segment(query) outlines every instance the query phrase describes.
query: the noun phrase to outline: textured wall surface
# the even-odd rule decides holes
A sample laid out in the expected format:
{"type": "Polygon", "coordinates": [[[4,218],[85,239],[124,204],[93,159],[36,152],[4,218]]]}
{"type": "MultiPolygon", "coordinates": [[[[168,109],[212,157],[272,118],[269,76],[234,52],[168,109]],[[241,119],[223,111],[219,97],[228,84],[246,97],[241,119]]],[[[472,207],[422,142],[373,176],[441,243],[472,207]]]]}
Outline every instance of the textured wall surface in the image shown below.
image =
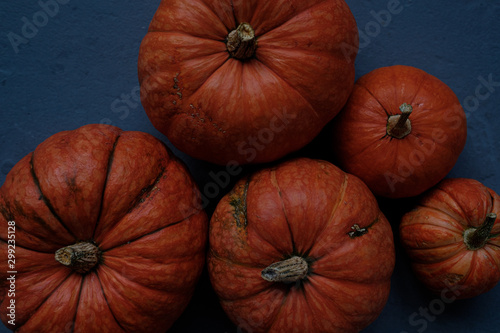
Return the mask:
{"type": "MultiPolygon", "coordinates": [[[[148,132],[168,143],[166,138],[155,130],[147,118],[138,100],[137,59],[139,46],[160,0],[136,1],[126,0],[94,1],[60,0],[57,8],[43,6],[47,1],[0,1],[0,185],[14,164],[52,134],[91,123],[109,123],[125,129],[148,132]]],[[[475,178],[500,193],[499,151],[500,135],[500,120],[496,116],[500,102],[500,1],[488,0],[475,1],[363,0],[347,0],[360,29],[360,51],[356,61],[356,77],[379,67],[400,64],[418,67],[441,79],[454,90],[467,113],[468,135],[466,146],[449,177],[475,178]]],[[[423,289],[411,273],[407,260],[397,243],[398,256],[390,298],[382,314],[365,332],[498,332],[499,322],[500,286],[474,299],[453,302],[442,307],[440,301],[423,289]]],[[[205,274],[189,307],[173,328],[171,332],[238,332],[228,320],[219,306],[205,274]]],[[[192,159],[174,149],[174,152],[186,162],[202,189],[221,168],[192,159]]],[[[396,226],[402,207],[409,205],[408,201],[381,200],[381,207],[396,226]]],[[[320,139],[296,154],[323,158],[320,139]]],[[[219,196],[207,207],[210,214],[218,200],[230,186],[220,189],[219,196]]],[[[8,331],[0,324],[0,332],[8,331]]]]}

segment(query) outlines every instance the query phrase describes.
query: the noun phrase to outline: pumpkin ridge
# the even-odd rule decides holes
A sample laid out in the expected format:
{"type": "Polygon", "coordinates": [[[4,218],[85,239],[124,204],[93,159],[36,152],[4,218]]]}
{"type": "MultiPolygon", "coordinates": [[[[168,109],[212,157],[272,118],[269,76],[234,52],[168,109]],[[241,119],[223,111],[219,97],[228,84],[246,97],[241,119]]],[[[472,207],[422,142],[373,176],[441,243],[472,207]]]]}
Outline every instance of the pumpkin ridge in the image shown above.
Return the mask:
{"type": "Polygon", "coordinates": [[[390,117],[391,115],[379,100],[372,92],[372,91],[367,88],[364,84],[358,81],[356,84],[358,86],[364,89],[377,103],[381,106],[387,117],[390,117]]]}
{"type": "MultiPolygon", "coordinates": [[[[142,188],[134,199],[130,204],[130,206],[126,212],[118,219],[110,229],[105,230],[103,236],[101,233],[102,239],[103,239],[113,231],[127,215],[136,209],[145,198],[149,197],[152,191],[164,175],[170,161],[170,158],[165,166],[161,167],[160,173],[156,176],[154,181],[146,187],[142,188]]],[[[95,238],[95,229],[94,231],[94,240],[95,238]]],[[[101,239],[101,244],[103,241],[101,239]]],[[[102,229],[101,232],[102,234],[102,229]]]]}
{"type": "Polygon", "coordinates": [[[272,169],[271,172],[271,182],[275,187],[278,192],[278,197],[279,195],[281,205],[285,220],[287,223],[288,229],[290,234],[292,247],[292,253],[297,253],[297,251],[295,241],[293,235],[292,230],[287,214],[282,195],[282,192],[277,180],[276,173],[276,169],[272,169]]]}
{"type": "Polygon", "coordinates": [[[460,219],[461,220],[456,220],[465,228],[463,229],[467,228],[471,225],[470,221],[471,222],[468,218],[466,213],[464,212],[463,208],[458,202],[453,194],[443,189],[438,185],[438,186],[435,191],[439,191],[443,193],[447,196],[454,202],[456,206],[460,211],[455,212],[459,215],[460,219]]]}
{"type": "Polygon", "coordinates": [[[98,212],[96,224],[95,222],[94,226],[94,230],[92,234],[92,238],[94,239],[97,228],[101,220],[102,211],[104,196],[108,181],[111,170],[112,162],[113,164],[115,150],[118,143],[119,138],[121,137],[121,133],[116,137],[109,155],[108,160],[106,172],[106,175],[102,189],[99,212],[98,212]]]}
{"type": "Polygon", "coordinates": [[[72,322],[71,329],[70,333],[74,333],[75,331],[76,322],[77,316],[79,310],[79,306],[81,301],[82,289],[83,289],[84,281],[86,276],[84,275],[82,275],[82,277],[79,290],[75,312],[72,322]]]}
{"type": "Polygon", "coordinates": [[[211,248],[209,254],[217,260],[224,261],[222,262],[230,263],[235,265],[253,269],[262,269],[264,265],[260,266],[254,266],[250,264],[240,262],[232,260],[228,258],[224,257],[221,256],[217,253],[211,248]]]}
{"type": "MultiPolygon", "coordinates": [[[[297,18],[298,16],[302,15],[315,8],[313,7],[319,6],[329,1],[327,0],[323,0],[304,9],[301,12],[297,13],[293,13],[291,17],[285,21],[266,31],[261,32],[259,36],[262,36],[282,27],[282,26],[286,24],[292,20],[297,18]]],[[[262,14],[258,12],[260,8],[255,8],[254,12],[250,21],[248,22],[254,22],[255,18],[257,14],[262,14]]],[[[259,29],[257,25],[254,30],[255,30],[259,29]]],[[[231,0],[232,4],[233,0],[231,0]]]]}
{"type": "MultiPolygon", "coordinates": [[[[348,183],[348,179],[347,174],[344,174],[344,178],[343,182],[341,186],[341,193],[331,212],[329,220],[325,223],[321,231],[316,234],[316,238],[319,238],[328,228],[334,219],[335,214],[340,204],[344,198],[347,189],[348,183]]],[[[316,243],[316,241],[306,252],[305,250],[305,254],[308,254],[312,252],[316,243]]],[[[317,257],[319,258],[314,258],[313,262],[319,260],[323,257],[317,257]]],[[[311,267],[310,273],[312,274],[313,270],[311,267]]]]}
{"type": "Polygon", "coordinates": [[[248,300],[254,297],[256,297],[263,293],[275,288],[277,287],[275,285],[271,283],[272,284],[269,284],[261,290],[253,294],[241,297],[230,299],[225,298],[221,296],[220,299],[222,301],[227,303],[231,303],[239,301],[243,301],[248,300]]]}
{"type": "MultiPolygon", "coordinates": [[[[439,245],[437,245],[430,247],[426,246],[426,247],[419,246],[421,247],[408,247],[416,251],[421,251],[432,250],[440,248],[453,247],[462,247],[463,249],[463,241],[464,240],[460,239],[456,241],[451,243],[439,245]]],[[[435,227],[440,227],[438,226],[432,226],[435,227]]],[[[450,229],[447,229],[443,228],[443,229],[448,230],[450,229]]]]}
{"type": "Polygon", "coordinates": [[[314,108],[311,102],[305,97],[299,91],[296,87],[292,85],[276,72],[271,68],[268,66],[261,60],[256,56],[255,55],[255,60],[257,61],[261,64],[268,70],[274,74],[275,78],[285,84],[295,92],[298,96],[299,97],[306,102],[306,104],[311,108],[307,108],[312,111],[312,113],[317,119],[321,119],[320,115],[318,113],[314,108]]]}
{"type": "MultiPolygon", "coordinates": [[[[336,309],[338,314],[344,319],[346,323],[347,323],[351,322],[346,318],[346,316],[343,311],[337,310],[341,308],[338,304],[340,304],[328,293],[323,293],[319,290],[315,284],[315,283],[309,283],[309,288],[315,289],[318,294],[323,296],[323,297],[327,296],[325,297],[335,306],[331,309],[336,309]]],[[[329,280],[331,280],[330,278],[319,275],[322,278],[329,280]]],[[[316,281],[316,283],[320,283],[319,281],[316,281]]],[[[306,300],[307,302],[307,297],[306,300]]],[[[343,327],[338,327],[341,328],[343,327]]]]}
{"type": "MultiPolygon", "coordinates": [[[[208,75],[206,79],[202,82],[200,86],[196,87],[190,94],[186,99],[190,101],[202,88],[213,76],[217,71],[222,70],[222,68],[230,61],[228,60],[233,59],[228,55],[226,59],[221,65],[214,69],[214,71],[208,75]]],[[[155,75],[157,75],[161,73],[167,73],[165,72],[161,72],[159,73],[155,73],[155,75]]],[[[186,112],[179,112],[182,114],[186,114],[186,112]]],[[[191,58],[193,59],[189,59],[189,60],[196,59],[198,58],[191,58]]],[[[224,52],[219,52],[222,53],[224,52]]]]}
{"type": "MultiPolygon", "coordinates": [[[[457,220],[459,222],[457,219],[447,212],[437,207],[433,207],[425,205],[420,206],[424,209],[427,209],[437,212],[446,216],[453,220],[457,220]]],[[[463,230],[453,229],[442,227],[448,230],[456,232],[462,234],[463,232],[463,230]]],[[[467,228],[468,226],[462,223],[459,223],[462,228],[463,226],[463,229],[467,228]]],[[[462,219],[463,221],[463,217],[461,214],[460,216],[462,219]]],[[[426,223],[424,224],[428,224],[430,223],[426,223]]]]}
{"type": "MultiPolygon", "coordinates": [[[[234,1],[232,0],[230,0],[230,3],[232,12],[234,27],[237,27],[239,21],[236,15],[236,13],[234,5],[234,1]]],[[[229,28],[228,31],[228,33],[233,29],[229,28]]]]}
{"type": "MultiPolygon", "coordinates": [[[[221,19],[221,18],[216,11],[214,11],[209,5],[208,6],[204,0],[200,0],[199,3],[203,4],[209,11],[213,13],[215,17],[217,17],[226,28],[228,32],[228,34],[231,30],[225,23],[223,19],[221,19]]],[[[233,10],[233,18],[235,17],[234,14],[234,9],[233,0],[231,0],[231,6],[233,10]]]]}
{"type": "MultiPolygon", "coordinates": [[[[166,291],[165,289],[157,288],[139,282],[139,281],[131,279],[127,276],[123,274],[119,271],[107,265],[104,265],[106,270],[111,271],[117,273],[120,277],[137,285],[147,289],[156,291],[160,292],[164,294],[173,295],[181,295],[187,292],[185,291],[187,290],[180,290],[176,292],[177,291],[170,290],[166,291]]],[[[195,254],[193,257],[197,256],[195,254]]],[[[117,258],[119,257],[114,257],[117,258]]]]}
{"type": "MultiPolygon", "coordinates": [[[[283,252],[281,251],[275,246],[276,245],[269,240],[268,240],[256,229],[251,229],[255,231],[254,232],[253,234],[257,237],[263,242],[267,244],[275,250],[275,251],[279,253],[283,252]]],[[[247,182],[249,186],[249,184],[252,177],[252,175],[251,174],[248,178],[247,182]]],[[[292,247],[294,250],[293,249],[292,253],[295,253],[295,249],[293,241],[293,238],[292,241],[292,247]]],[[[285,215],[285,219],[287,222],[288,228],[291,234],[290,226],[288,225],[288,221],[285,215]]],[[[272,178],[272,173],[270,173],[270,177],[272,178]]],[[[261,268],[259,267],[254,267],[257,268],[261,268]]],[[[273,181],[271,178],[271,182],[273,181]]],[[[300,257],[300,254],[296,254],[299,255],[300,257]]],[[[281,200],[281,195],[280,198],[281,200]]]]}
{"type": "MultiPolygon", "coordinates": [[[[178,65],[184,64],[189,61],[200,59],[213,56],[217,54],[227,54],[225,61],[211,72],[207,77],[202,83],[202,84],[193,90],[188,98],[194,95],[217,70],[218,70],[231,58],[225,49],[223,51],[219,51],[215,53],[205,54],[191,58],[187,58],[182,60],[178,65]]],[[[159,71],[152,73],[145,69],[143,74],[139,78],[139,84],[142,86],[145,81],[152,78],[159,76],[161,77],[166,76],[168,81],[170,78],[169,72],[165,71],[159,71]]],[[[204,39],[202,37],[194,36],[181,31],[171,31],[167,32],[157,31],[152,31],[147,33],[150,34],[159,33],[164,34],[168,34],[172,33],[177,34],[183,34],[192,38],[204,39]]],[[[217,40],[218,42],[225,43],[225,40],[217,40]]]]}
{"type": "Polygon", "coordinates": [[[10,208],[10,203],[6,201],[4,196],[3,193],[0,192],[0,200],[4,203],[0,205],[0,213],[6,221],[10,221],[14,220],[14,218],[12,212],[10,208]]]}
{"type": "Polygon", "coordinates": [[[439,259],[441,260],[431,261],[430,262],[427,258],[422,260],[412,257],[412,261],[416,263],[423,264],[432,264],[449,260],[456,256],[460,254],[460,252],[464,250],[464,246],[463,241],[457,241],[457,242],[439,246],[433,247],[420,248],[410,247],[412,251],[417,252],[424,253],[427,251],[431,251],[430,255],[426,253],[426,257],[433,256],[432,250],[439,248],[449,248],[453,251],[446,256],[439,259]]]}
{"type": "Polygon", "coordinates": [[[221,42],[225,42],[225,40],[223,39],[216,39],[205,37],[194,35],[193,35],[181,30],[170,30],[166,31],[160,30],[150,30],[146,33],[151,34],[159,33],[162,34],[177,34],[187,36],[193,38],[195,38],[207,40],[221,42]]]}
{"type": "MultiPolygon", "coordinates": [[[[458,235],[463,236],[463,233],[466,228],[464,226],[463,230],[455,229],[432,223],[426,222],[416,222],[410,224],[401,226],[401,230],[402,229],[414,226],[423,225],[430,225],[434,227],[441,228],[448,231],[455,233],[458,235]]],[[[453,217],[439,209],[433,207],[423,206],[422,206],[418,208],[420,208],[432,210],[432,211],[440,213],[450,218],[454,218],[453,217]]]]}
{"type": "MultiPolygon", "coordinates": [[[[412,262],[412,266],[417,265],[428,266],[432,267],[436,266],[440,266],[444,264],[446,264],[450,262],[455,264],[465,260],[464,257],[469,255],[469,254],[474,256],[477,251],[463,251],[463,252],[456,254],[456,255],[444,260],[431,262],[427,261],[412,262]],[[474,253],[469,253],[472,252],[474,253]]],[[[462,274],[460,278],[461,279],[456,282],[458,285],[458,283],[462,284],[466,277],[470,275],[471,273],[471,266],[473,265],[469,265],[469,268],[467,273],[466,274],[462,274]]],[[[448,272],[451,273],[453,272],[448,272]]],[[[453,274],[456,275],[458,274],[453,274]]]]}
{"type": "MultiPolygon", "coordinates": [[[[29,251],[41,253],[53,255],[53,251],[42,251],[29,248],[23,245],[19,245],[16,241],[16,248],[21,248],[29,251]]],[[[0,243],[8,244],[5,240],[1,239],[0,238],[0,243]]],[[[20,228],[16,223],[16,230],[23,230],[24,232],[24,229],[20,228]]],[[[35,237],[40,240],[40,238],[36,236],[35,237]]],[[[60,243],[59,245],[61,245],[60,243]]]]}
{"type": "MultiPolygon", "coordinates": [[[[14,216],[11,211],[10,203],[4,200],[5,206],[0,206],[0,211],[6,220],[7,221],[15,220],[14,216]]],[[[53,230],[41,217],[37,215],[32,215],[34,216],[30,216],[30,220],[36,221],[40,226],[42,228],[53,230]]],[[[44,237],[34,233],[34,231],[27,232],[23,227],[16,223],[16,230],[20,230],[23,231],[32,238],[35,238],[41,241],[44,237]]],[[[16,243],[16,247],[22,247],[22,248],[37,252],[54,254],[52,252],[46,252],[38,250],[34,250],[29,248],[25,246],[22,246],[16,243]]],[[[59,239],[55,240],[52,240],[53,244],[57,244],[57,245],[64,246],[68,244],[61,242],[62,243],[57,243],[54,241],[59,241],[59,239]]],[[[16,209],[21,215],[25,215],[22,209],[16,208],[16,209]]]]}
{"type": "MultiPolygon", "coordinates": [[[[73,272],[69,272],[67,276],[47,295],[43,300],[39,302],[39,304],[33,311],[33,313],[36,313],[47,300],[53,295],[56,290],[60,288],[62,284],[68,280],[70,276],[74,274],[73,272]]],[[[16,321],[16,328],[15,332],[17,332],[27,323],[28,323],[31,317],[29,317],[25,322],[20,324],[16,321]]]]}
{"type": "MultiPolygon", "coordinates": [[[[426,79],[425,73],[421,72],[421,70],[419,70],[420,72],[420,81],[417,88],[414,93],[413,97],[410,98],[410,102],[407,104],[411,104],[409,105],[414,106],[414,102],[423,86],[426,79]]],[[[414,115],[413,118],[415,117],[414,115]]]]}
{"type": "MultiPolygon", "coordinates": [[[[174,226],[183,222],[198,214],[203,211],[198,210],[194,212],[188,216],[182,219],[162,227],[148,233],[139,236],[133,239],[128,240],[121,244],[113,246],[113,247],[106,249],[100,249],[103,254],[106,252],[119,247],[128,245],[129,242],[133,242],[145,237],[149,236],[153,234],[161,231],[169,227],[174,226]]],[[[109,231],[110,233],[114,228],[109,231]]]]}
{"type": "Polygon", "coordinates": [[[109,311],[118,327],[119,327],[124,331],[122,332],[126,332],[126,329],[122,326],[120,322],[116,317],[112,309],[108,300],[102,284],[101,278],[100,278],[97,269],[95,272],[97,279],[99,282],[99,286],[101,290],[103,297],[109,310],[109,311]]]}
{"type": "Polygon", "coordinates": [[[471,278],[473,272],[476,265],[476,258],[478,255],[478,251],[468,251],[464,253],[469,254],[467,253],[472,252],[471,255],[472,257],[470,258],[468,271],[467,272],[462,278],[459,283],[463,284],[461,283],[467,284],[467,280],[470,278],[471,278]]]}
{"type": "Polygon", "coordinates": [[[487,244],[484,248],[484,249],[488,254],[488,255],[491,259],[497,266],[500,270],[500,259],[498,262],[495,258],[495,255],[489,251],[491,251],[492,250],[488,248],[488,245],[496,248],[500,248],[500,246],[496,244],[491,243],[487,243],[487,244]]]}
{"type": "Polygon", "coordinates": [[[43,194],[38,177],[37,177],[34,165],[34,151],[33,153],[32,151],[30,160],[31,174],[32,175],[35,186],[38,190],[40,194],[40,198],[55,218],[63,227],[74,239],[78,239],[75,235],[62,220],[60,216],[56,213],[55,209],[48,198],[43,194]]]}
{"type": "Polygon", "coordinates": [[[131,212],[137,208],[143,201],[144,203],[144,198],[148,198],[151,194],[155,187],[160,181],[161,179],[164,175],[168,164],[161,168],[160,172],[155,178],[152,183],[141,189],[140,192],[133,201],[132,200],[131,206],[127,212],[127,214],[131,212]]]}
{"type": "Polygon", "coordinates": [[[274,326],[277,322],[279,317],[283,310],[285,304],[291,289],[287,288],[286,287],[282,301],[279,308],[276,312],[275,316],[270,322],[269,329],[266,331],[271,333],[274,326]]]}

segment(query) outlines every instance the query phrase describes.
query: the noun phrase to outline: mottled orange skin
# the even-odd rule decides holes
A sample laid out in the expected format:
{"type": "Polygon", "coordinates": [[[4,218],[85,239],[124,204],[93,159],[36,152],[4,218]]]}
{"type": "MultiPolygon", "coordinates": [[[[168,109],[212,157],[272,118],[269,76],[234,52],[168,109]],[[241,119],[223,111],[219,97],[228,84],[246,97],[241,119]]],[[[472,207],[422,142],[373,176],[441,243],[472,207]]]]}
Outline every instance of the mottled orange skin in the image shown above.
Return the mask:
{"type": "Polygon", "coordinates": [[[178,148],[193,157],[220,164],[233,160],[241,164],[267,162],[299,149],[312,140],[339,111],[346,101],[354,85],[354,62],[358,48],[358,32],[352,13],[343,0],[286,0],[208,1],[162,0],[158,9],[141,44],[138,67],[142,103],[152,124],[178,148]],[[254,58],[242,61],[231,57],[226,49],[226,36],[244,22],[249,23],[255,31],[257,46],[254,58]]]}
{"type": "Polygon", "coordinates": [[[400,227],[401,240],[412,262],[413,268],[418,278],[431,290],[437,293],[453,291],[456,298],[470,298],[486,292],[495,286],[500,279],[500,198],[495,192],[475,180],[458,178],[444,180],[436,187],[426,194],[417,207],[412,211],[404,215],[400,227]],[[468,250],[464,242],[464,231],[472,227],[476,228],[482,225],[489,213],[497,213],[497,218],[491,232],[492,236],[483,248],[476,250],[468,250]]]}
{"type": "Polygon", "coordinates": [[[209,234],[208,268],[211,281],[224,309],[233,322],[244,331],[253,332],[358,332],[376,319],[387,301],[390,288],[390,279],[394,266],[394,246],[391,228],[370,191],[357,177],[349,175],[327,162],[308,159],[298,159],[287,162],[276,167],[260,171],[239,182],[232,191],[221,200],[212,216],[209,234]],[[273,283],[265,281],[261,276],[261,271],[269,265],[293,255],[303,256],[310,264],[309,274],[304,281],[295,284],[273,283]],[[352,239],[348,234],[354,224],[368,228],[368,233],[352,239]]]}
{"type": "Polygon", "coordinates": [[[356,175],[367,184],[374,194],[392,198],[398,198],[416,196],[435,185],[445,177],[454,166],[465,145],[467,133],[466,117],[458,99],[452,90],[437,78],[417,68],[397,65],[377,69],[361,77],[356,83],[346,106],[334,121],[333,132],[333,148],[339,165],[344,171],[356,175]],[[401,140],[387,135],[388,116],[401,114],[399,107],[404,103],[410,104],[414,109],[409,118],[411,122],[411,133],[401,140]]]}
{"type": "Polygon", "coordinates": [[[160,141],[146,133],[126,131],[107,125],[87,125],[75,130],[62,132],[51,136],[13,167],[0,191],[0,252],[2,256],[0,271],[1,290],[0,295],[1,307],[0,316],[5,325],[20,332],[165,332],[183,311],[191,296],[204,264],[208,219],[200,206],[198,189],[185,168],[160,141]],[[75,272],[54,260],[55,251],[78,241],[94,241],[103,252],[101,262],[91,271],[84,275],[75,272]],[[8,268],[7,263],[7,221],[15,221],[16,326],[8,325],[6,314],[8,302],[6,281],[8,268]]]}

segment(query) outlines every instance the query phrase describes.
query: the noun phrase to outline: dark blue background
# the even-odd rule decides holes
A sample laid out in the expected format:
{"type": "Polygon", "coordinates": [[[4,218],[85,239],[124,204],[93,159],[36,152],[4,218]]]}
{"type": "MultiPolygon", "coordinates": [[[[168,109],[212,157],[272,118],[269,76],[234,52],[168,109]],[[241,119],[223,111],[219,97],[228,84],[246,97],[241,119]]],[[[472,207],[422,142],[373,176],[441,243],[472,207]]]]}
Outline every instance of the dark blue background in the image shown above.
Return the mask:
{"type": "MultiPolygon", "coordinates": [[[[137,58],[139,46],[160,1],[62,1],[56,13],[45,22],[38,12],[43,9],[37,1],[0,1],[0,185],[14,164],[52,134],[91,123],[109,123],[125,129],[148,132],[167,142],[166,138],[154,129],[137,100],[137,58]],[[16,49],[8,38],[13,33],[22,36],[25,23],[34,19],[42,25],[37,31],[24,31],[27,40],[16,49]]],[[[348,0],[360,29],[360,50],[356,63],[357,78],[378,67],[400,64],[418,67],[438,77],[452,88],[463,105],[468,117],[468,135],[466,147],[449,177],[475,178],[500,193],[500,174],[498,170],[500,134],[498,112],[500,101],[500,1],[444,1],[392,0],[370,1],[348,0]],[[488,87],[483,84],[483,80],[495,82],[488,87]],[[386,9],[394,5],[391,15],[386,9]]],[[[500,286],[471,300],[456,301],[440,309],[438,300],[423,289],[413,276],[396,235],[397,261],[390,298],[381,316],[365,332],[498,332],[500,325],[498,313],[500,302],[500,286]],[[432,316],[425,320],[417,312],[427,309],[432,316]]],[[[237,332],[236,328],[225,318],[205,274],[189,307],[173,328],[172,332],[237,332]]],[[[212,180],[209,175],[223,168],[192,159],[174,149],[175,153],[187,163],[201,189],[212,180]]],[[[395,227],[401,214],[412,205],[411,200],[381,200],[380,205],[395,227]]],[[[319,138],[295,155],[329,158],[319,138]]],[[[207,209],[211,214],[217,200],[227,191],[228,187],[223,189],[207,209]]],[[[246,167],[245,172],[251,172],[256,167],[246,167]]],[[[2,325],[0,332],[7,331],[2,325]]]]}

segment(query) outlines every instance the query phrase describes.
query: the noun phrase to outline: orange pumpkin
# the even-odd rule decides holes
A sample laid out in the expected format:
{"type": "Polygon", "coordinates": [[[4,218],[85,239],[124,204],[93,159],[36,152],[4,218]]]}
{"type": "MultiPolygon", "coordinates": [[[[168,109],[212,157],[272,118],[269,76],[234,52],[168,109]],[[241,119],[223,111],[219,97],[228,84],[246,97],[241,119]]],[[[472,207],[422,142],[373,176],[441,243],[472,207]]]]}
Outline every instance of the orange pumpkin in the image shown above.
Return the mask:
{"type": "Polygon", "coordinates": [[[431,290],[437,293],[454,292],[445,297],[468,298],[473,297],[488,291],[496,285],[500,279],[500,197],[493,191],[475,180],[458,178],[445,180],[425,195],[414,210],[404,215],[400,227],[401,242],[408,252],[414,270],[418,278],[431,290]]]}
{"type": "Polygon", "coordinates": [[[170,140],[177,148],[191,156],[219,164],[235,161],[239,164],[269,162],[308,144],[340,110],[347,100],[354,83],[354,62],[358,48],[358,35],[356,23],[350,10],[343,0],[258,0],[236,1],[228,0],[208,1],[162,0],[139,50],[138,68],[142,104],[152,124],[170,140]]]}
{"type": "Polygon", "coordinates": [[[375,320],[383,309],[389,295],[390,279],[394,266],[394,246],[391,228],[370,191],[357,177],[346,174],[328,162],[303,158],[290,161],[273,168],[265,169],[239,181],[231,192],[220,201],[211,219],[209,237],[208,269],[211,281],[224,309],[233,322],[243,331],[256,332],[357,332],[375,320]]]}
{"type": "Polygon", "coordinates": [[[1,263],[0,317],[6,326],[19,332],[165,332],[184,309],[189,301],[204,264],[207,227],[207,216],[200,206],[198,189],[185,168],[160,141],[146,133],[126,131],[108,125],[87,125],[75,130],[57,133],[46,140],[13,167],[0,191],[0,251],[3,257],[1,263]],[[14,302],[14,322],[9,306],[14,302]]]}
{"type": "Polygon", "coordinates": [[[361,77],[356,83],[351,96],[344,109],[333,122],[333,147],[338,165],[347,172],[360,177],[376,195],[396,198],[416,196],[435,185],[447,175],[455,164],[465,144],[467,132],[466,117],[458,99],[451,89],[437,78],[419,69],[408,66],[392,66],[377,69],[361,77]]]}

